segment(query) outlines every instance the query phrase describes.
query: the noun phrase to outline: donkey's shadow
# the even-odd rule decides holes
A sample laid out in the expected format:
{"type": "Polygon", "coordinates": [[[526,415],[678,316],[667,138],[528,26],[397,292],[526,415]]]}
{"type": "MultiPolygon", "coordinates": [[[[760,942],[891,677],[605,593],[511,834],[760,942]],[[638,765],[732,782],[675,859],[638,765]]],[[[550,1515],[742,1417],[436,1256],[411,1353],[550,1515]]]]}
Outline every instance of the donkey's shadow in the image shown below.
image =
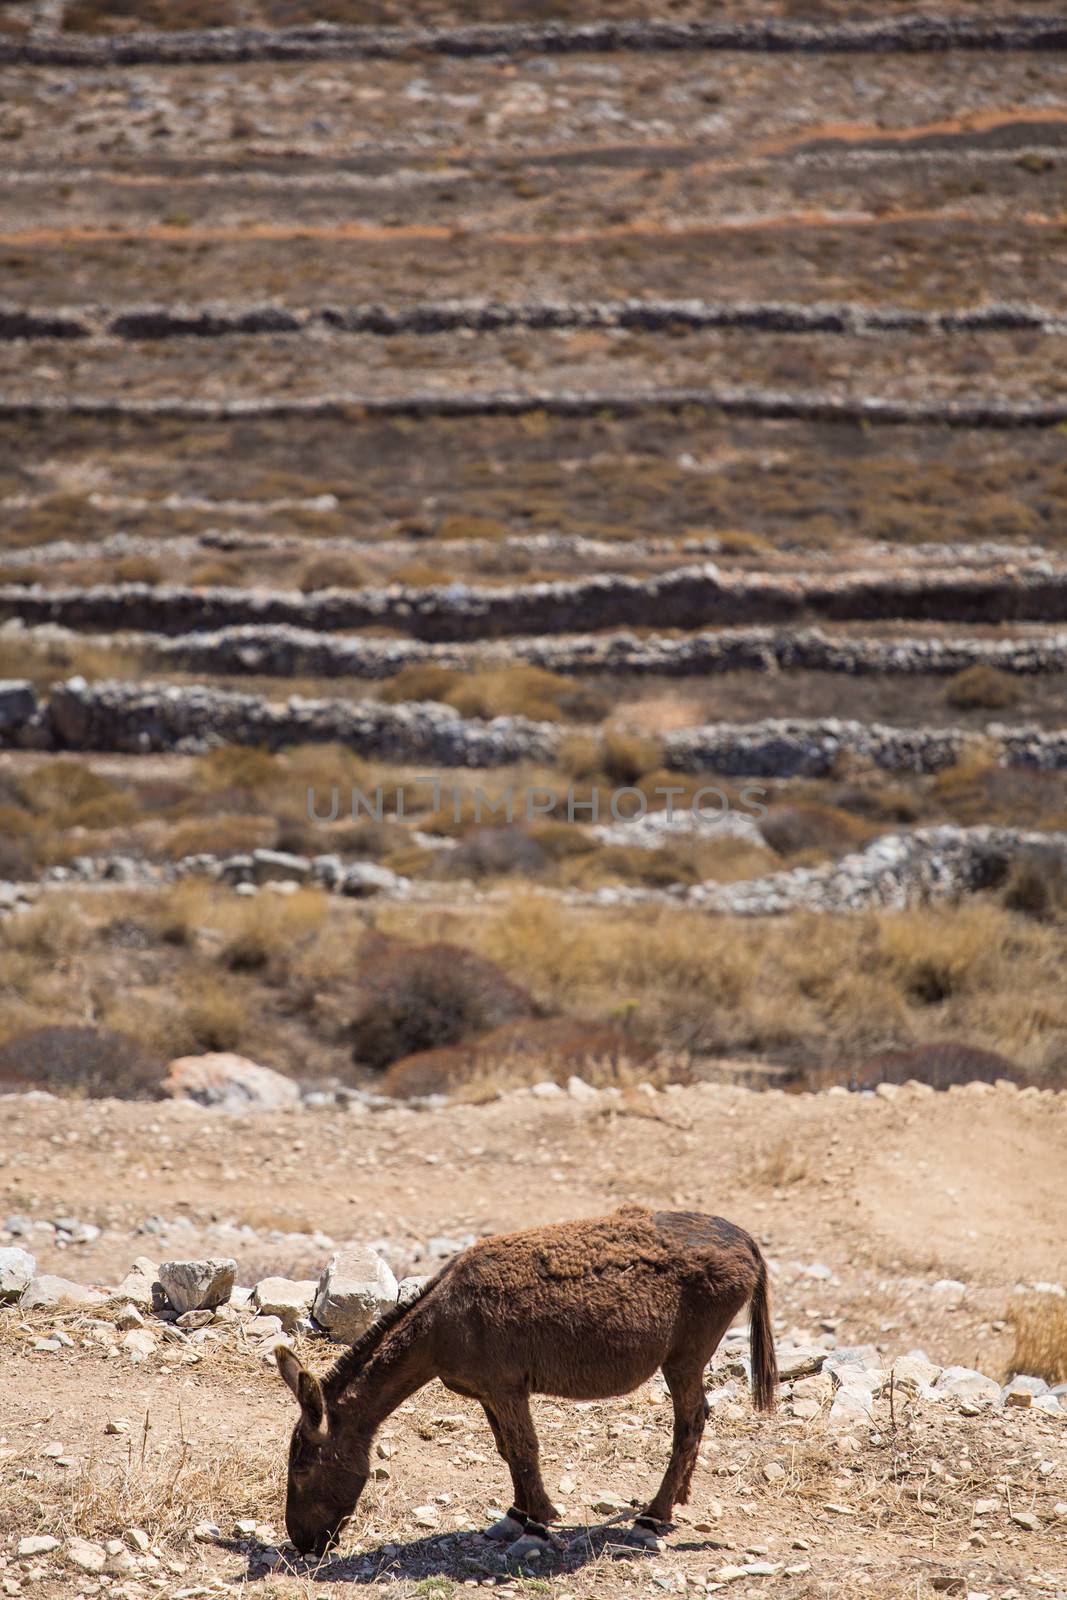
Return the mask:
{"type": "MultiPolygon", "coordinates": [[[[626,1541],[627,1525],[607,1523],[592,1526],[568,1525],[554,1527],[558,1545],[535,1560],[508,1561],[506,1547],[475,1533],[428,1537],[348,1556],[302,1557],[289,1549],[280,1564],[269,1569],[251,1552],[246,1571],[236,1577],[239,1582],[270,1576],[290,1576],[322,1583],[378,1584],[383,1581],[417,1581],[438,1576],[453,1579],[555,1576],[604,1560],[644,1560],[657,1552],[626,1541]]],[[[666,1543],[664,1552],[705,1553],[726,1548],[719,1540],[674,1536],[666,1543]]]]}

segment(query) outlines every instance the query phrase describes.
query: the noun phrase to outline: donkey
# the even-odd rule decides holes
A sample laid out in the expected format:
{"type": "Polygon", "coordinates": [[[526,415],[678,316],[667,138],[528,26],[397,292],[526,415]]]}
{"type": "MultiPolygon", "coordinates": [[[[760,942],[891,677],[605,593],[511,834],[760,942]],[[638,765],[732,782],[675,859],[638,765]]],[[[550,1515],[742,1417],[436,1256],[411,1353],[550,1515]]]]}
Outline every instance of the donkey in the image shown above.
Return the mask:
{"type": "Polygon", "coordinates": [[[337,1540],[354,1511],[370,1472],[370,1449],[377,1427],[413,1393],[433,1379],[482,1405],[498,1451],[509,1467],[515,1497],[508,1515],[486,1532],[528,1550],[553,1543],[547,1525],[558,1515],[542,1480],[529,1398],[534,1392],[584,1401],[628,1394],[662,1367],[674,1407],[673,1445],[667,1469],[655,1496],[635,1519],[632,1540],[653,1546],[677,1503],[686,1503],[708,1411],[703,1384],[704,1368],[737,1314],[749,1300],[753,1403],[763,1411],[774,1410],[777,1382],[766,1263],[755,1241],[742,1229],[718,1217],[627,1206],[610,1215],[487,1238],[451,1260],[414,1299],[387,1311],[337,1362],[321,1382],[284,1346],[275,1351],[281,1375],[301,1406],[289,1453],[285,1526],[300,1552],[323,1555],[337,1540]]]}

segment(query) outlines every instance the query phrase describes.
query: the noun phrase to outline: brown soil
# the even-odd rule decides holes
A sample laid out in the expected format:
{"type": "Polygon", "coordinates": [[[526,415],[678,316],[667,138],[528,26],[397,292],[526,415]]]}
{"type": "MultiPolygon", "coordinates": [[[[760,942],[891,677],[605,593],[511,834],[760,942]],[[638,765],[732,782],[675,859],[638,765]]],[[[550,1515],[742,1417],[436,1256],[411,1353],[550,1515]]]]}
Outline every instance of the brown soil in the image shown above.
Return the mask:
{"type": "MultiPolygon", "coordinates": [[[[998,1375],[1011,1352],[1001,1318],[1018,1285],[1062,1273],[1064,1099],[962,1091],[921,1098],[787,1097],[704,1087],[651,1097],[634,1093],[610,1109],[520,1096],[436,1114],[227,1118],[177,1106],[87,1105],[7,1101],[4,1209],[94,1219],[106,1229],[98,1245],[40,1253],[42,1266],[86,1282],[114,1280],[136,1253],[160,1254],[162,1240],[135,1231],[149,1212],[193,1223],[171,1239],[210,1244],[218,1221],[250,1222],[257,1236],[237,1250],[241,1277],[274,1269],[315,1271],[323,1251],[294,1263],[264,1239],[266,1229],[325,1229],[337,1239],[386,1235],[403,1254],[431,1234],[493,1231],[609,1209],[626,1201],[720,1211],[756,1232],[774,1263],[778,1328],[811,1338],[832,1322],[840,1345],[873,1342],[892,1356],[919,1345],[940,1362],[960,1361],[998,1375]],[[958,1310],[929,1286],[949,1276],[967,1285],[958,1310]],[[828,1281],[804,1276],[815,1261],[832,1269],[828,1281]]],[[[895,1431],[881,1401],[874,1430],[858,1428],[846,1454],[821,1417],[806,1423],[718,1410],[709,1426],[693,1499],[661,1556],[588,1561],[579,1548],[549,1566],[551,1595],[618,1595],[703,1582],[724,1565],[762,1558],[781,1565],[750,1592],[792,1598],[818,1593],[932,1596],[955,1573],[975,1591],[1048,1595],[1067,1553],[1053,1510],[1067,1483],[1064,1424],[1028,1412],[964,1419],[949,1408],[911,1408],[897,1395],[895,1431]],[[969,1544],[974,1500],[992,1494],[1003,1509],[979,1522],[986,1544],[969,1544]],[[1022,1506],[1038,1511],[1039,1531],[1023,1532],[1007,1515],[1022,1506]],[[786,1463],[785,1482],[770,1486],[761,1468],[772,1460],[786,1463]]],[[[84,1531],[104,1538],[142,1520],[188,1586],[247,1574],[248,1551],[191,1544],[192,1521],[243,1515],[280,1527],[279,1480],[292,1405],[277,1379],[248,1347],[199,1345],[196,1365],[159,1353],[137,1368],[88,1341],[85,1316],[62,1316],[75,1348],[35,1355],[32,1342],[58,1319],[3,1324],[9,1376],[3,1426],[9,1458],[35,1478],[9,1477],[4,1516],[11,1533],[84,1531]],[[132,1435],[107,1438],[105,1420],[131,1418],[132,1435]],[[50,1440],[64,1445],[65,1467],[39,1455],[50,1440]],[[172,1483],[165,1509],[154,1483],[172,1483]]],[[[416,1526],[411,1509],[446,1493],[439,1532],[480,1526],[491,1505],[506,1505],[506,1485],[478,1410],[432,1386],[393,1418],[388,1476],[370,1490],[339,1559],[312,1576],[318,1585],[376,1581],[400,1596],[429,1576],[446,1583],[484,1577],[485,1546],[469,1531],[443,1547],[416,1526]]],[[[663,1388],[654,1382],[629,1399],[578,1408],[541,1399],[535,1406],[550,1489],[566,1474],[575,1485],[562,1495],[573,1532],[582,1496],[649,1494],[668,1448],[663,1388]]],[[[47,1593],[72,1596],[84,1581],[50,1557],[47,1593]]],[[[304,1595],[307,1579],[275,1577],[265,1594],[304,1595]]]]}

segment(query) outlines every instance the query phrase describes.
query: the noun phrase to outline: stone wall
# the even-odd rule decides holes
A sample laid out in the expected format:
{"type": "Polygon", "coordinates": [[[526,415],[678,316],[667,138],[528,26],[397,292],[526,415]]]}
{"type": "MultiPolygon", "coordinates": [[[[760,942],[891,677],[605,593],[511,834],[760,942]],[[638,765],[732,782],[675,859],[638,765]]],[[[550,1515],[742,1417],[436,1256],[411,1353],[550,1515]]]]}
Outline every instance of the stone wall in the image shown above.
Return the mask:
{"type": "MultiPolygon", "coordinates": [[[[226,743],[279,747],[304,743],[339,742],[367,757],[445,767],[487,768],[525,760],[550,761],[567,729],[514,716],[485,721],[463,718],[451,708],[437,703],[390,704],[292,696],[282,702],[211,688],[105,682],[91,685],[75,677],[54,687],[50,700],[41,706],[28,683],[0,683],[0,746],[131,753],[199,750],[226,743]]],[[[769,719],[748,725],[720,723],[670,734],[664,739],[665,764],[675,771],[772,778],[831,775],[843,753],[855,754],[890,772],[934,773],[950,765],[967,751],[994,745],[1004,766],[1067,770],[1067,732],[992,724],[980,735],[953,728],[902,728],[839,720],[769,719]]]]}
{"type": "Polygon", "coordinates": [[[999,50],[1067,50],[1067,28],[1059,18],[1025,15],[1017,17],[964,18],[953,16],[916,16],[844,23],[823,23],[771,18],[751,21],[599,21],[586,23],[536,22],[397,28],[322,25],[284,28],[228,27],[168,32],[139,30],[115,37],[70,34],[0,36],[0,61],[85,67],[149,63],[232,62],[255,60],[328,60],[405,55],[413,51],[462,57],[540,53],[720,50],[770,52],[926,52],[950,49],[999,50]]]}
{"type": "Polygon", "coordinates": [[[17,618],[27,624],[58,623],[68,627],[110,631],[131,629],[177,635],[234,625],[289,625],[325,631],[389,628],[426,641],[464,641],[520,635],[553,635],[613,627],[644,627],[652,617],[660,629],[795,623],[811,616],[833,621],[901,619],[974,624],[989,620],[1067,623],[1067,571],[1046,562],[996,570],[899,569],[835,574],[786,574],[721,571],[709,562],[646,578],[610,574],[582,579],[492,587],[455,583],[439,588],[390,587],[302,592],[116,584],[82,587],[0,586],[0,621],[17,618]]]}

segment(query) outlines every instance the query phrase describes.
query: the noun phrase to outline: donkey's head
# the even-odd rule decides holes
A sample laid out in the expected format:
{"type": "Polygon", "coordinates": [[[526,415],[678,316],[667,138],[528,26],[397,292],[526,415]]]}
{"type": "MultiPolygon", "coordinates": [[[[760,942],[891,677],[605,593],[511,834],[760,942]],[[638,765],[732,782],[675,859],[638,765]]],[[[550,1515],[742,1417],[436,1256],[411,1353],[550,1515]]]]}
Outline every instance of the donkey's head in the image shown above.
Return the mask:
{"type": "Polygon", "coordinates": [[[285,1521],[289,1537],[301,1553],[321,1555],[337,1542],[359,1499],[368,1475],[345,1457],[339,1427],[331,1425],[324,1393],[318,1379],[304,1368],[294,1353],[282,1345],[274,1351],[281,1376],[300,1404],[301,1415],[292,1433],[289,1454],[285,1521]]]}

